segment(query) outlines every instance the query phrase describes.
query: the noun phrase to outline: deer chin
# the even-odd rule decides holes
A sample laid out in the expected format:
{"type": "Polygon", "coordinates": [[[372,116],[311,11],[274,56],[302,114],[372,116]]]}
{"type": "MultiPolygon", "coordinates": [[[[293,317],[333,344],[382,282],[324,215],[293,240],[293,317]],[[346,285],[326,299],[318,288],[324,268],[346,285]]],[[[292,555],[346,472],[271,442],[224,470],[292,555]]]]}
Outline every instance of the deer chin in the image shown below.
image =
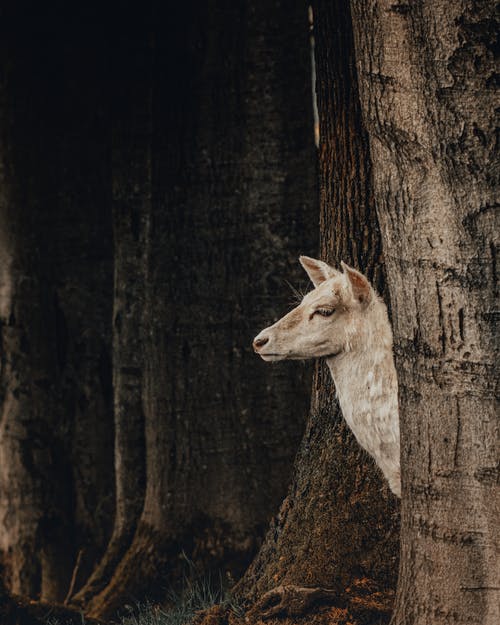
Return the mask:
{"type": "Polygon", "coordinates": [[[333,353],[322,354],[320,350],[318,354],[314,349],[314,353],[305,353],[290,351],[280,353],[278,352],[265,352],[259,351],[258,354],[265,362],[276,362],[286,360],[311,360],[317,358],[332,359],[344,352],[344,348],[340,347],[333,353]]]}
{"type": "Polygon", "coordinates": [[[264,361],[269,362],[276,362],[287,359],[288,357],[287,355],[271,353],[267,354],[259,352],[258,353],[259,355],[264,361]]]}
{"type": "Polygon", "coordinates": [[[262,359],[267,362],[276,362],[286,360],[309,360],[320,357],[326,359],[326,360],[333,359],[343,353],[345,351],[341,348],[333,353],[325,354],[301,354],[292,352],[280,353],[269,353],[257,352],[262,359]]]}
{"type": "Polygon", "coordinates": [[[264,353],[258,352],[262,359],[268,362],[276,362],[286,360],[310,360],[314,358],[314,356],[291,352],[281,353],[264,353]]]}

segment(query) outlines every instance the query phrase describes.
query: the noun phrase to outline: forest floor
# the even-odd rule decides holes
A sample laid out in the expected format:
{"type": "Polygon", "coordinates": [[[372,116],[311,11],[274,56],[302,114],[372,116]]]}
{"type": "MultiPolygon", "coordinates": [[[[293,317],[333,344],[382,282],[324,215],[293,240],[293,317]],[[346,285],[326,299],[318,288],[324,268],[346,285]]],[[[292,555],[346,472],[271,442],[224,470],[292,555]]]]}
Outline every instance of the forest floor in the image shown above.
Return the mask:
{"type": "Polygon", "coordinates": [[[277,612],[271,616],[272,608],[266,613],[252,608],[242,616],[234,613],[227,607],[216,605],[200,612],[188,625],[387,625],[390,621],[394,600],[394,594],[393,590],[387,591],[373,590],[368,580],[360,579],[346,593],[347,600],[344,606],[340,607],[329,604],[318,604],[309,606],[303,614],[293,614],[286,604],[275,606],[277,612]]]}
{"type": "Polygon", "coordinates": [[[108,623],[100,620],[85,618],[83,614],[63,606],[46,604],[10,596],[0,593],[0,625],[389,625],[394,599],[394,592],[376,590],[368,580],[360,579],[346,591],[346,599],[343,606],[332,605],[333,599],[306,605],[304,611],[296,611],[301,602],[272,601],[260,602],[246,610],[235,601],[219,596],[221,603],[207,601],[194,603],[180,603],[168,609],[155,605],[137,606],[134,612],[108,623]]]}

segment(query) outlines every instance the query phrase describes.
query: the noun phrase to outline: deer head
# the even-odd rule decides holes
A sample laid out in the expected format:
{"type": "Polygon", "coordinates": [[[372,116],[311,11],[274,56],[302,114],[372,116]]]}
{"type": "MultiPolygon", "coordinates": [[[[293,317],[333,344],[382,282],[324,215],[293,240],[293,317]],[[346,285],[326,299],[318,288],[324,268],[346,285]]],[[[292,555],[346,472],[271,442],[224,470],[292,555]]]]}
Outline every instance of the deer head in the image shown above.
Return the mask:
{"type": "Polygon", "coordinates": [[[299,305],[273,325],[265,329],[256,336],[253,342],[254,351],[266,361],[276,361],[286,359],[304,359],[320,357],[332,357],[355,350],[362,345],[370,326],[367,322],[371,305],[379,299],[365,276],[342,262],[342,273],[322,261],[302,256],[298,259],[312,281],[315,288],[305,296],[299,305]]]}

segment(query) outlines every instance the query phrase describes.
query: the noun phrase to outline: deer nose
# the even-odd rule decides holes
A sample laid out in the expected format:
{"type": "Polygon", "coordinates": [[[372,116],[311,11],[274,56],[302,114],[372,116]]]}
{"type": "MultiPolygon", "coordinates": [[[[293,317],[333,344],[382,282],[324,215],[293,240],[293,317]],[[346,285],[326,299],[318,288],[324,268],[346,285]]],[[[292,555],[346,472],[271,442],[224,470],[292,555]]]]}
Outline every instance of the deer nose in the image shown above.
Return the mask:
{"type": "Polygon", "coordinates": [[[257,337],[253,342],[253,348],[255,352],[258,352],[261,347],[262,347],[269,342],[269,338],[267,337],[257,337]]]}

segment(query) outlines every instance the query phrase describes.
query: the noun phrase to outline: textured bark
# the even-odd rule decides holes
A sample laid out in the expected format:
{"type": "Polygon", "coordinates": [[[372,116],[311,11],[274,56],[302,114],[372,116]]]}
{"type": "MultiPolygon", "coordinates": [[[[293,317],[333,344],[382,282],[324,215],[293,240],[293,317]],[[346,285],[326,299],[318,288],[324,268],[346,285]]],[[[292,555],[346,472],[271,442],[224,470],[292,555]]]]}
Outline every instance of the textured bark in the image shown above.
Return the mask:
{"type": "Polygon", "coordinates": [[[90,598],[102,590],[109,581],[115,569],[131,543],[144,502],[145,472],[144,412],[142,405],[144,335],[143,310],[145,305],[146,253],[151,205],[151,173],[152,123],[151,114],[152,92],[152,39],[144,34],[150,33],[151,11],[146,9],[132,21],[122,16],[109,60],[112,73],[110,88],[110,103],[112,138],[111,157],[112,197],[114,244],[113,364],[114,438],[114,462],[116,495],[113,533],[103,557],[90,577],[74,598],[74,602],[84,606],[90,598]]]}
{"type": "MultiPolygon", "coordinates": [[[[311,414],[295,465],[295,473],[289,493],[272,525],[262,549],[238,587],[241,594],[252,600],[279,584],[309,587],[318,586],[336,591],[336,602],[340,605],[350,601],[345,589],[357,578],[368,577],[377,587],[391,590],[395,587],[398,550],[398,506],[396,498],[389,492],[373,462],[359,446],[341,416],[328,369],[320,362],[314,378],[311,414]]],[[[372,196],[367,136],[362,123],[358,97],[349,3],[317,2],[313,5],[318,108],[320,124],[319,166],[320,172],[321,257],[338,266],[342,259],[366,272],[380,289],[383,285],[383,268],[379,233],[372,196]]],[[[379,618],[387,620],[387,611],[379,618]]]]}
{"type": "MultiPolygon", "coordinates": [[[[122,314],[122,344],[137,322],[144,338],[139,353],[125,344],[115,364],[115,388],[134,368],[131,392],[135,399],[141,386],[146,455],[146,484],[144,505],[134,538],[108,586],[91,599],[100,582],[84,589],[74,601],[87,601],[93,614],[104,615],[113,612],[126,598],[160,594],[183,566],[183,551],[201,567],[223,566],[231,574],[238,575],[254,553],[273,510],[282,499],[307,412],[310,383],[310,370],[286,366],[270,372],[252,353],[251,340],[257,328],[282,313],[290,296],[283,279],[299,280],[298,253],[314,249],[317,216],[306,8],[299,2],[285,8],[277,2],[196,2],[192,0],[166,9],[155,5],[150,25],[128,16],[134,34],[132,55],[152,44],[151,145],[147,147],[147,97],[133,96],[118,123],[131,128],[134,159],[117,165],[115,197],[124,197],[123,213],[115,213],[115,235],[120,228],[119,256],[133,265],[115,273],[116,304],[121,308],[119,290],[135,305],[128,319],[122,314]],[[130,290],[132,283],[141,280],[145,290],[141,321],[140,284],[130,290]],[[144,236],[147,265],[144,273],[140,238],[144,236]],[[136,237],[129,231],[136,223],[136,237]]],[[[116,416],[117,432],[123,431],[131,471],[136,434],[128,435],[128,415],[133,414],[135,433],[140,432],[140,410],[134,399],[130,410],[116,416]],[[121,419],[126,418],[127,431],[119,429],[121,419]]],[[[123,451],[115,464],[126,491],[116,509],[138,495],[121,475],[123,451]]],[[[128,89],[148,92],[148,84],[131,84],[128,89]]],[[[130,81],[141,79],[135,68],[130,81]]]]}
{"type": "MultiPolygon", "coordinates": [[[[55,142],[55,171],[54,192],[57,196],[57,213],[58,225],[51,244],[57,247],[53,273],[59,307],[55,320],[59,332],[58,343],[63,354],[61,411],[67,426],[61,433],[64,443],[67,462],[71,469],[71,489],[67,494],[74,528],[69,540],[72,545],[73,558],[70,573],[78,561],[76,588],[90,574],[109,540],[114,509],[112,347],[113,227],[111,211],[109,104],[105,55],[108,48],[107,34],[103,23],[89,31],[79,24],[93,24],[93,10],[85,9],[75,14],[69,7],[62,39],[54,45],[54,62],[63,54],[64,60],[53,97],[61,98],[61,106],[56,108],[56,126],[51,135],[61,138],[55,142]],[[87,43],[88,32],[93,32],[91,50],[87,43]]],[[[64,580],[63,598],[68,590],[71,575],[64,580]]],[[[54,540],[55,549],[63,548],[54,540]]]]}
{"type": "Polygon", "coordinates": [[[403,489],[401,567],[394,624],[461,623],[492,625],[499,622],[498,579],[499,500],[498,493],[498,426],[494,389],[498,342],[495,336],[495,299],[498,295],[497,273],[498,225],[494,221],[494,193],[498,178],[494,114],[497,104],[495,62],[498,16],[493,2],[424,1],[410,4],[353,0],[357,55],[364,114],[370,137],[375,192],[382,233],[393,312],[400,390],[403,489]]]}
{"type": "MultiPolygon", "coordinates": [[[[0,468],[2,533],[1,538],[2,564],[10,586],[17,592],[34,595],[41,592],[43,587],[62,581],[52,579],[57,566],[63,575],[69,568],[69,557],[55,558],[51,552],[52,542],[65,534],[69,512],[65,506],[67,484],[65,480],[55,481],[56,474],[67,475],[67,466],[61,465],[61,458],[55,456],[51,450],[62,445],[60,438],[55,439],[54,432],[59,416],[56,390],[52,383],[57,364],[57,353],[50,347],[56,342],[55,329],[47,309],[53,301],[53,291],[47,288],[46,267],[40,258],[32,259],[30,251],[40,249],[41,243],[37,237],[30,236],[23,226],[30,223],[29,215],[20,209],[11,212],[14,203],[6,195],[8,187],[2,185],[2,221],[9,219],[9,228],[2,228],[2,356],[1,385],[2,407],[0,468]],[[47,483],[55,485],[48,490],[43,487],[47,483]]],[[[45,238],[49,233],[40,227],[36,230],[45,238]]]]}
{"type": "Polygon", "coordinates": [[[231,2],[191,2],[172,8],[151,2],[139,16],[130,8],[95,12],[91,6],[23,15],[17,6],[7,7],[8,27],[2,42],[2,175],[1,234],[2,378],[3,562],[9,586],[26,595],[63,599],[76,563],[76,590],[87,577],[109,534],[116,478],[116,511],[113,533],[103,559],[74,601],[106,612],[126,596],[163,589],[179,566],[182,549],[201,564],[224,564],[234,573],[247,563],[284,490],[308,402],[309,372],[283,368],[270,372],[250,354],[253,331],[286,307],[276,276],[298,277],[295,255],[314,250],[316,202],[309,93],[306,13],[300,2],[285,11],[277,3],[250,2],[236,8],[231,2]],[[111,277],[111,224],[115,235],[114,299],[111,277]],[[109,588],[97,597],[120,559],[130,546],[109,588]],[[114,477],[110,418],[114,401],[114,477]],[[109,336],[113,336],[113,360],[109,359],[109,336]]]}
{"type": "Polygon", "coordinates": [[[100,77],[97,53],[81,58],[77,41],[68,49],[68,34],[53,32],[51,12],[33,13],[25,21],[14,6],[3,7],[1,110],[2,155],[0,276],[1,392],[0,490],[1,548],[5,578],[13,591],[52,600],[64,598],[78,553],[82,549],[81,570],[90,569],[107,540],[113,500],[112,464],[111,391],[109,356],[110,297],[106,297],[111,284],[111,220],[106,215],[106,173],[100,166],[106,136],[101,125],[100,77]]]}

